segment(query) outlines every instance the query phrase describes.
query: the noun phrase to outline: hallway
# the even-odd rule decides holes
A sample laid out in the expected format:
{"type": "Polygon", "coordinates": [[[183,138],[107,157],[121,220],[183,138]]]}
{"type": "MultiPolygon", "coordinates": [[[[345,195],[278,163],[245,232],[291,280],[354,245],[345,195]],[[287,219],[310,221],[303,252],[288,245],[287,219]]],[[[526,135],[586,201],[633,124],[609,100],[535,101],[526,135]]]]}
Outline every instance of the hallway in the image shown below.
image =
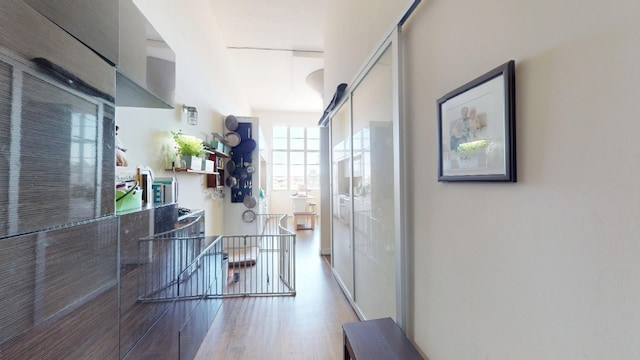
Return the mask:
{"type": "Polygon", "coordinates": [[[319,225],[314,231],[304,230],[297,231],[296,248],[296,283],[297,295],[293,297],[253,297],[225,299],[208,332],[195,358],[199,360],[222,359],[342,359],[342,323],[358,321],[357,317],[333,276],[330,267],[319,253],[319,225]]]}

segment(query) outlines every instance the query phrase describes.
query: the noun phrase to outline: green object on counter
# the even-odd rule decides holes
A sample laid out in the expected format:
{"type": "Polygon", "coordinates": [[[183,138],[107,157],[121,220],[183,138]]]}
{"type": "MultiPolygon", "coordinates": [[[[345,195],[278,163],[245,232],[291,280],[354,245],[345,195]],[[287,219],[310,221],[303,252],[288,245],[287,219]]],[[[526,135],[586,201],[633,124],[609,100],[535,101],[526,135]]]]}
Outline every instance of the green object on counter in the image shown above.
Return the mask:
{"type": "Polygon", "coordinates": [[[259,191],[259,197],[261,200],[265,199],[265,194],[262,188],[260,186],[259,191]]]}
{"type": "Polygon", "coordinates": [[[115,194],[116,200],[116,213],[132,210],[139,209],[142,207],[142,190],[138,188],[134,187],[133,189],[122,189],[124,190],[117,189],[115,194]]]}

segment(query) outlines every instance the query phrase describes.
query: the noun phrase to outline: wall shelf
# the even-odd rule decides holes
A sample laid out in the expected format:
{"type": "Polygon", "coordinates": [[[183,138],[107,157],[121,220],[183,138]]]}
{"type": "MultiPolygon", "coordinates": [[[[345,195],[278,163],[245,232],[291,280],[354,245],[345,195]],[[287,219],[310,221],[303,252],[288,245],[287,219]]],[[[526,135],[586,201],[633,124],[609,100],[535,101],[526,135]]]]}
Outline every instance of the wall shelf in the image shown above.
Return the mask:
{"type": "Polygon", "coordinates": [[[215,149],[205,149],[205,152],[209,154],[213,154],[220,157],[227,158],[231,158],[231,156],[229,154],[221,152],[215,149]]]}
{"type": "Polygon", "coordinates": [[[217,172],[210,172],[206,171],[196,170],[185,168],[177,168],[173,169],[166,169],[164,170],[169,171],[184,172],[198,174],[215,175],[219,175],[219,173],[217,172]]]}

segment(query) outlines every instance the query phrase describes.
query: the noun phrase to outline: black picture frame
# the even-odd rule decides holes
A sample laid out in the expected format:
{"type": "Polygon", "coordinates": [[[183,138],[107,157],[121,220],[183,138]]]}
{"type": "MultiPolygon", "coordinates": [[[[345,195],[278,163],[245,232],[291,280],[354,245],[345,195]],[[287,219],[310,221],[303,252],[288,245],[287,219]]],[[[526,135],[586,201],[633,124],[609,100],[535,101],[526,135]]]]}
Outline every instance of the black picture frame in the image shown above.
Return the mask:
{"type": "Polygon", "coordinates": [[[515,60],[510,60],[483,75],[452,91],[437,100],[438,142],[438,182],[516,182],[515,109],[515,60]]]}

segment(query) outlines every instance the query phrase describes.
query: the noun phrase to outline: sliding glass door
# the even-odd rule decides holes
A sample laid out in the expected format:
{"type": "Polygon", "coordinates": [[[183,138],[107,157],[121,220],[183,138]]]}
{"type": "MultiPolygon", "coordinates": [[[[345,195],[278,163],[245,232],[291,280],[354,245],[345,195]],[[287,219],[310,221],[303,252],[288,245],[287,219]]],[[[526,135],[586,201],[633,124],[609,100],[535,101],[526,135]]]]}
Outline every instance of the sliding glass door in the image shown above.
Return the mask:
{"type": "Polygon", "coordinates": [[[331,121],[332,163],[332,252],[334,273],[352,302],[360,317],[367,319],[391,317],[401,324],[403,291],[402,280],[404,276],[401,264],[403,244],[401,227],[403,203],[400,188],[400,127],[397,47],[394,40],[398,35],[394,32],[377,53],[370,66],[353,85],[331,121]]]}
{"type": "Polygon", "coordinates": [[[352,115],[353,119],[352,154],[353,223],[355,292],[354,299],[358,307],[367,318],[396,317],[396,275],[394,175],[393,89],[392,82],[393,77],[391,52],[388,47],[352,93],[352,115]]]}
{"type": "Polygon", "coordinates": [[[347,100],[333,118],[331,128],[332,150],[332,250],[333,267],[343,288],[351,298],[354,294],[353,263],[353,244],[352,211],[353,207],[352,198],[351,172],[352,166],[351,127],[351,116],[350,101],[347,100]]]}

